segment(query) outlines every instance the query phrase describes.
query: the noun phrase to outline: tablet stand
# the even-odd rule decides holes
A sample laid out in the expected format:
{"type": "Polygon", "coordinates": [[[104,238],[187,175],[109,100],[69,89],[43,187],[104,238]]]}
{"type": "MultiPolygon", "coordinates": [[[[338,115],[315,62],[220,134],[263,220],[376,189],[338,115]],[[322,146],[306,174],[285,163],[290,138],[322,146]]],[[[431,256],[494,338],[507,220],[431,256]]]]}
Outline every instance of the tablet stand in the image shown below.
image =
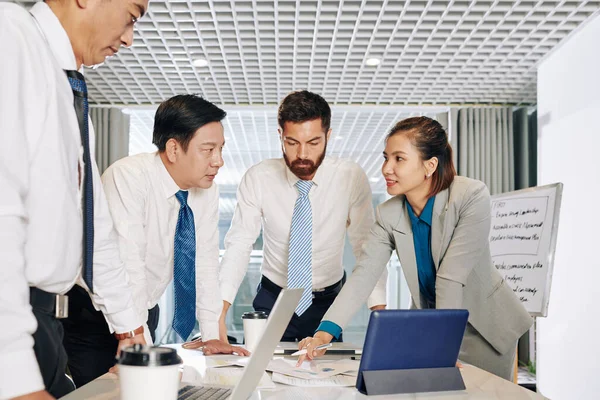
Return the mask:
{"type": "Polygon", "coordinates": [[[362,372],[367,395],[397,394],[427,392],[449,391],[464,390],[465,386],[460,372],[457,367],[448,367],[446,368],[401,369],[391,370],[374,370],[362,372]]]}

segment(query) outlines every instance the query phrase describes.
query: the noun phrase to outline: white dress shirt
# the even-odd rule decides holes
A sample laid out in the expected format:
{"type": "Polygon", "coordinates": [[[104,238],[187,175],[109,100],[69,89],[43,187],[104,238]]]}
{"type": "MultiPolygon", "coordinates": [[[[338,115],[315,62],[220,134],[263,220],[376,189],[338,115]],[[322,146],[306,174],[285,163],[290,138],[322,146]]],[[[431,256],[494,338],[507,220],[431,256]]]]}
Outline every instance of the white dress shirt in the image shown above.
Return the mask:
{"type": "MultiPolygon", "coordinates": [[[[289,237],[293,212],[298,193],[295,183],[299,180],[290,170],[283,159],[268,159],[250,168],[243,177],[237,191],[237,204],[231,226],[225,238],[225,253],[221,263],[220,281],[223,299],[232,304],[246,272],[250,254],[262,227],[263,231],[263,253],[262,274],[280,287],[287,287],[289,237]]],[[[338,282],[343,276],[342,260],[346,234],[347,232],[357,260],[362,252],[362,245],[374,222],[371,191],[366,175],[359,165],[349,160],[326,157],[313,178],[314,184],[309,193],[313,219],[312,256],[312,280],[313,290],[318,290],[338,282]]],[[[384,273],[368,301],[369,307],[386,303],[386,289],[387,273],[384,273]]]]}
{"type": "MultiPolygon", "coordinates": [[[[66,293],[81,276],[82,238],[81,193],[78,170],[84,171],[81,158],[82,150],[79,127],[73,104],[74,99],[64,69],[77,70],[76,62],[68,36],[57,18],[45,3],[37,3],[31,10],[37,21],[23,8],[11,3],[0,3],[0,163],[0,398],[7,398],[45,389],[33,349],[33,334],[38,326],[29,304],[29,285],[53,293],[66,293]]],[[[127,275],[119,259],[118,244],[92,150],[94,203],[94,289],[93,302],[105,315],[111,328],[120,332],[131,331],[142,324],[133,307],[127,275]]],[[[90,121],[90,143],[94,144],[94,135],[90,121]]]]}
{"type": "MultiPolygon", "coordinates": [[[[174,268],[174,240],[180,205],[175,195],[180,189],[167,170],[158,153],[145,153],[121,159],[107,169],[102,178],[111,213],[118,233],[121,255],[133,285],[136,308],[145,322],[150,308],[155,306],[173,278],[174,268]]],[[[196,315],[204,340],[219,339],[218,322],[222,306],[218,282],[219,255],[218,214],[219,191],[214,183],[209,189],[193,188],[189,190],[187,202],[194,215],[196,238],[196,315]]]]}

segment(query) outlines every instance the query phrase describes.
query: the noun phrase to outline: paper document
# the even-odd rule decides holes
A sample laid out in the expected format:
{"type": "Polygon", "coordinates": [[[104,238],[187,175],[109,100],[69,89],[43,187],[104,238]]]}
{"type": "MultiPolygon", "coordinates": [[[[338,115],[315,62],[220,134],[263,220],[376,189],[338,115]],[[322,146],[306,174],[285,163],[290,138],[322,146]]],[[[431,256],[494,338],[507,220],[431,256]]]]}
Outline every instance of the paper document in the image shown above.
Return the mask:
{"type": "Polygon", "coordinates": [[[197,349],[185,349],[179,344],[168,344],[160,347],[167,347],[175,349],[180,357],[182,358],[184,364],[191,366],[199,370],[202,370],[206,368],[213,368],[238,365],[239,360],[249,360],[249,357],[240,356],[228,354],[224,354],[205,356],[201,350],[197,349]]]}
{"type": "Polygon", "coordinates": [[[337,370],[344,371],[340,373],[348,376],[358,377],[358,370],[360,365],[360,361],[356,360],[347,359],[343,359],[330,363],[334,365],[337,370]]]}
{"type": "Polygon", "coordinates": [[[272,381],[292,386],[309,387],[314,387],[333,386],[344,387],[355,386],[356,382],[356,377],[354,377],[343,375],[337,375],[329,378],[321,379],[303,379],[289,376],[274,372],[272,375],[272,381]]]}
{"type": "MultiPolygon", "coordinates": [[[[241,368],[232,368],[226,367],[224,368],[216,368],[206,369],[203,374],[196,371],[197,375],[191,379],[188,379],[188,382],[197,385],[217,386],[224,387],[233,387],[239,382],[245,370],[241,368]]],[[[275,386],[271,379],[266,372],[263,374],[258,384],[257,389],[275,389],[275,386]]]]}
{"type": "MultiPolygon", "coordinates": [[[[332,347],[327,349],[327,352],[331,354],[337,354],[360,355],[362,354],[362,348],[351,343],[339,343],[335,342],[337,343],[332,343],[332,347]]],[[[299,350],[298,347],[298,343],[292,342],[283,342],[278,345],[274,351],[274,354],[279,355],[288,354],[288,355],[299,350]]]]}
{"type": "Polygon", "coordinates": [[[250,357],[237,356],[233,355],[215,355],[213,356],[206,356],[205,363],[206,361],[206,368],[214,368],[239,365],[239,363],[248,362],[250,357]]]}
{"type": "Polygon", "coordinates": [[[351,360],[343,360],[333,361],[325,360],[305,361],[301,366],[296,367],[297,360],[281,359],[275,359],[268,363],[266,370],[269,371],[303,379],[322,379],[327,378],[347,372],[358,370],[358,362],[351,360]]]}

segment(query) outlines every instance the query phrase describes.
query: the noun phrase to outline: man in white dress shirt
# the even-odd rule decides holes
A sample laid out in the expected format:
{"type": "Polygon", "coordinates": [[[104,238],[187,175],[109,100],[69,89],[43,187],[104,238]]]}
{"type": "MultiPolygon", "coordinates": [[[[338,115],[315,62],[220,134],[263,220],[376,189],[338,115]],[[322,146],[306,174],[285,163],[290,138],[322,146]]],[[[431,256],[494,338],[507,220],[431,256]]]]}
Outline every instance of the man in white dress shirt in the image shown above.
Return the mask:
{"type": "MultiPolygon", "coordinates": [[[[198,320],[205,353],[238,353],[247,355],[246,350],[219,342],[219,330],[218,323],[222,305],[218,279],[219,259],[218,211],[219,191],[213,181],[223,163],[222,152],[224,141],[222,121],[227,113],[208,101],[195,95],[178,95],[163,102],[156,110],[152,142],[158,147],[158,152],[140,154],[124,158],[111,165],[102,176],[104,188],[119,239],[120,253],[134,290],[134,302],[141,319],[147,321],[146,338],[148,342],[156,341],[154,335],[158,320],[158,303],[170,282],[174,281],[175,314],[171,325],[182,340],[186,341],[198,320]]],[[[106,372],[114,362],[114,351],[117,345],[108,328],[101,313],[93,310],[89,297],[86,293],[72,298],[78,300],[72,308],[76,309],[65,325],[65,338],[70,370],[77,369],[76,385],[84,384],[106,372]]]]}
{"type": "Polygon", "coordinates": [[[94,134],[88,117],[87,90],[83,76],[78,72],[82,65],[98,65],[122,46],[132,45],[134,22],[143,15],[148,5],[148,0],[90,1],[61,0],[35,4],[30,13],[13,3],[0,3],[0,160],[0,390],[0,398],[49,399],[60,397],[73,390],[73,384],[65,375],[67,359],[62,343],[63,295],[77,282],[91,291],[94,304],[104,314],[112,331],[122,339],[120,345],[143,342],[143,321],[135,311],[127,276],[119,257],[117,240],[93,155],[94,134]]]}
{"type": "MultiPolygon", "coordinates": [[[[223,298],[223,311],[220,322],[222,339],[226,338],[225,315],[234,299],[246,272],[252,247],[263,227],[263,249],[262,278],[253,305],[256,311],[270,312],[282,287],[304,287],[305,293],[283,337],[284,341],[302,340],[305,333],[313,334],[324,314],[339,292],[345,280],[342,260],[346,234],[348,234],[354,253],[358,259],[365,238],[374,221],[371,193],[368,178],[356,162],[325,156],[330,133],[331,108],[321,96],[307,91],[290,93],[281,103],[278,113],[278,122],[283,158],[266,160],[250,168],[242,179],[237,192],[238,202],[230,228],[225,240],[226,251],[221,264],[220,282],[223,298]]],[[[386,300],[386,273],[368,301],[370,307],[384,307],[386,300]]]]}

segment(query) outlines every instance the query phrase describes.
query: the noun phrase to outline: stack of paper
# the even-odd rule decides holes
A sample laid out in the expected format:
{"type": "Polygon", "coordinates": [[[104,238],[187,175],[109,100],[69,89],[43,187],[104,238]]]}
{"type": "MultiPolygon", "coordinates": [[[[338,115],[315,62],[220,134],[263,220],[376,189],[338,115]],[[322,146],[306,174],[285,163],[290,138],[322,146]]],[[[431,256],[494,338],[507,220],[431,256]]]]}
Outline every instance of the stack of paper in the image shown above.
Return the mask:
{"type": "Polygon", "coordinates": [[[359,362],[354,360],[346,359],[336,361],[320,360],[306,361],[300,366],[296,367],[296,360],[276,359],[270,362],[266,369],[273,372],[273,381],[295,386],[355,386],[359,362]]]}
{"type": "MultiPolygon", "coordinates": [[[[278,358],[270,362],[265,370],[273,372],[272,379],[264,372],[258,385],[257,389],[275,389],[274,382],[295,386],[307,387],[330,386],[355,386],[357,374],[359,366],[359,361],[348,359],[334,361],[328,360],[320,360],[306,361],[300,366],[296,367],[297,360],[278,358]]],[[[243,357],[231,355],[224,355],[204,356],[202,352],[198,350],[183,349],[180,345],[169,345],[177,350],[185,365],[182,376],[183,381],[199,385],[208,385],[228,387],[235,386],[243,374],[243,368],[229,368],[233,366],[246,367],[250,357],[243,357]]]]}
{"type": "MultiPolygon", "coordinates": [[[[327,351],[328,354],[337,354],[358,355],[362,355],[362,348],[351,343],[342,342],[344,343],[335,342],[337,343],[332,343],[332,347],[328,348],[327,351]]],[[[274,355],[290,355],[298,350],[298,343],[292,342],[283,342],[278,345],[274,351],[274,355]]]]}
{"type": "Polygon", "coordinates": [[[337,375],[330,378],[318,379],[305,379],[297,378],[274,372],[272,375],[272,381],[292,386],[309,387],[339,386],[343,387],[350,386],[354,386],[356,383],[356,377],[353,377],[345,375],[337,375]]]}

